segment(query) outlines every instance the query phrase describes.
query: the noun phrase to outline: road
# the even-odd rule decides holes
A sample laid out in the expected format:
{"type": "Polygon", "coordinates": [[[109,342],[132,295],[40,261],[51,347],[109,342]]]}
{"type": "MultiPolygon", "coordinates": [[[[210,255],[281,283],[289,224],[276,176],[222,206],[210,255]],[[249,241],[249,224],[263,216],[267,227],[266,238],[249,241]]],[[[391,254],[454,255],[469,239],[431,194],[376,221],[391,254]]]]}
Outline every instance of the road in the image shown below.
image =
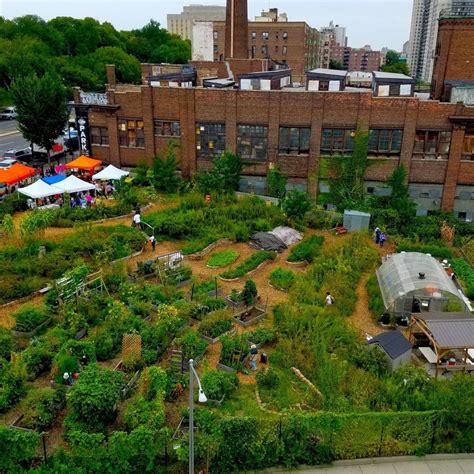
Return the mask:
{"type": "Polygon", "coordinates": [[[14,120],[0,120],[0,157],[6,150],[28,147],[29,143],[25,141],[21,133],[17,129],[17,122],[14,120]]]}

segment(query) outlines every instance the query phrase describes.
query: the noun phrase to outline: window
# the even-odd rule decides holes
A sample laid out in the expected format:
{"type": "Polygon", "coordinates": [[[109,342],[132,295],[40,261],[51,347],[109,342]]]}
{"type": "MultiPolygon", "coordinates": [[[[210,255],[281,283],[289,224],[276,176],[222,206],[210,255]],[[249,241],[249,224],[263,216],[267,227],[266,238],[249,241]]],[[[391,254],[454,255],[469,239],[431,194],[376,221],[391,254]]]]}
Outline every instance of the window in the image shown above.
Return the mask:
{"type": "Polygon", "coordinates": [[[118,124],[119,128],[119,142],[120,146],[125,147],[138,147],[143,148],[145,145],[144,129],[144,125],[143,120],[125,119],[120,119],[118,124]]]}
{"type": "Polygon", "coordinates": [[[277,46],[275,46],[275,53],[278,53],[279,49],[279,47],[277,46]]]}
{"type": "Polygon", "coordinates": [[[269,38],[269,33],[267,32],[262,32],[262,39],[264,40],[268,40],[269,38]]]}
{"type": "Polygon", "coordinates": [[[278,40],[279,38],[279,33],[277,30],[275,33],[275,39],[278,40]]]}
{"type": "Polygon", "coordinates": [[[287,40],[288,38],[288,32],[283,32],[283,35],[282,36],[284,40],[287,40]]]}
{"type": "Polygon", "coordinates": [[[283,46],[282,49],[283,55],[286,55],[287,53],[287,46],[283,46]]]}
{"type": "Polygon", "coordinates": [[[350,129],[323,129],[322,134],[321,154],[351,154],[354,147],[354,141],[355,131],[350,129]]]}
{"type": "Polygon", "coordinates": [[[262,54],[264,58],[268,57],[268,47],[267,45],[263,45],[262,48],[262,54]]]}
{"type": "Polygon", "coordinates": [[[279,146],[279,153],[284,154],[298,155],[301,154],[309,154],[310,146],[310,128],[284,127],[280,127],[279,146]]]}
{"type": "Polygon", "coordinates": [[[466,221],[467,219],[467,212],[458,212],[458,219],[463,220],[461,221],[466,221]]]}
{"type": "Polygon", "coordinates": [[[223,154],[225,151],[225,124],[213,123],[198,123],[196,126],[197,156],[201,158],[211,158],[223,154]]]}
{"type": "Polygon", "coordinates": [[[238,125],[237,146],[237,152],[240,157],[245,160],[267,160],[268,132],[268,127],[264,126],[244,125],[238,125]]]}
{"type": "Polygon", "coordinates": [[[213,34],[214,40],[218,40],[218,38],[219,36],[217,31],[214,31],[213,34]]]}
{"type": "Polygon", "coordinates": [[[107,127],[91,127],[91,141],[92,145],[109,145],[108,132],[108,131],[107,127]]]}
{"type": "Polygon", "coordinates": [[[154,120],[154,134],[159,136],[174,137],[180,137],[180,125],[179,121],[172,121],[154,120]]]}
{"type": "Polygon", "coordinates": [[[256,46],[254,45],[252,45],[251,50],[251,58],[254,59],[255,59],[256,55],[256,46]]]}
{"type": "Polygon", "coordinates": [[[451,139],[451,132],[441,131],[416,131],[413,153],[417,158],[428,159],[448,159],[451,139]]]}
{"type": "Polygon", "coordinates": [[[219,46],[218,44],[214,44],[213,51],[214,49],[214,54],[218,54],[218,50],[219,46]]]}
{"type": "Polygon", "coordinates": [[[252,40],[256,40],[257,36],[257,34],[254,30],[251,35],[252,36],[252,40]]]}
{"type": "Polygon", "coordinates": [[[370,154],[400,154],[402,139],[403,134],[402,130],[371,129],[368,148],[370,154]]]}
{"type": "Polygon", "coordinates": [[[466,133],[464,139],[461,159],[464,160],[470,160],[474,161],[474,133],[466,133]]]}

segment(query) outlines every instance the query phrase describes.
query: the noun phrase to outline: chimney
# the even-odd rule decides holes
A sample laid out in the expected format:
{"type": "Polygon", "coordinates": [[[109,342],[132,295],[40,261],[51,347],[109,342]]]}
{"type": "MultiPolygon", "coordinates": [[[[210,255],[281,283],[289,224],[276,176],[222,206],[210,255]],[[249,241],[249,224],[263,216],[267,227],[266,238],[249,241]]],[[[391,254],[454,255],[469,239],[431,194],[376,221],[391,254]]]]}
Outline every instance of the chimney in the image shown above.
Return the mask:
{"type": "Polygon", "coordinates": [[[116,78],[115,65],[111,64],[107,64],[106,67],[108,89],[115,89],[116,85],[116,78]]]}
{"type": "Polygon", "coordinates": [[[229,59],[233,58],[240,59],[248,59],[248,11],[247,0],[227,0],[226,17],[225,42],[225,59],[229,59]]]}

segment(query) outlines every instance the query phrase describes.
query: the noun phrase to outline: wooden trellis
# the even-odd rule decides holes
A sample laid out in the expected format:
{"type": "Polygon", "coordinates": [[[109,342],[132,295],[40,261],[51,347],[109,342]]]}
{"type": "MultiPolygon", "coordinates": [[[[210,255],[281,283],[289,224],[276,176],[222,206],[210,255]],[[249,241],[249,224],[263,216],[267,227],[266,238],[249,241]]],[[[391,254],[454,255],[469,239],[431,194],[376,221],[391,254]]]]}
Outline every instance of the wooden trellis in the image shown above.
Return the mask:
{"type": "Polygon", "coordinates": [[[122,345],[122,351],[123,359],[130,358],[136,359],[140,359],[141,357],[142,340],[141,335],[137,334],[128,334],[123,336],[122,345]]]}

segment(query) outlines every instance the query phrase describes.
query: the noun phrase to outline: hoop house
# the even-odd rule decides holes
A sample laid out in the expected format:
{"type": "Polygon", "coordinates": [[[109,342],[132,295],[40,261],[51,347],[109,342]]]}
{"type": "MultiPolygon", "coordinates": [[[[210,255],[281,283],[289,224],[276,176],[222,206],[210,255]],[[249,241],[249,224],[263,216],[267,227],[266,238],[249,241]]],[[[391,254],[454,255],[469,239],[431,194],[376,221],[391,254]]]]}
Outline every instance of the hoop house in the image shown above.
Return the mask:
{"type": "Polygon", "coordinates": [[[408,252],[388,256],[376,273],[386,311],[390,313],[405,313],[435,311],[441,312],[446,311],[447,302],[454,299],[459,302],[463,311],[466,307],[463,299],[456,286],[441,264],[434,258],[429,255],[415,252],[408,252]]]}

